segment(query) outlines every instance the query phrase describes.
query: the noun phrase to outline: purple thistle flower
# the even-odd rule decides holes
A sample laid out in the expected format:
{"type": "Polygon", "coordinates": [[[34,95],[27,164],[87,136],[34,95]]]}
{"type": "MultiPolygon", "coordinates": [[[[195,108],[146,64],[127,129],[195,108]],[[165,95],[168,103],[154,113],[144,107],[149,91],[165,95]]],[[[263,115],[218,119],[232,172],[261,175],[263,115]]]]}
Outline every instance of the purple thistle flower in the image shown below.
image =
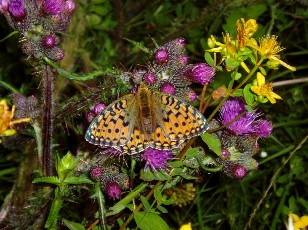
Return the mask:
{"type": "Polygon", "coordinates": [[[119,184],[115,182],[111,182],[111,181],[106,183],[105,191],[110,199],[114,199],[115,200],[120,198],[121,194],[121,188],[119,184]]]}
{"type": "Polygon", "coordinates": [[[155,173],[157,170],[158,169],[163,169],[167,167],[167,162],[173,158],[173,153],[170,151],[166,151],[158,150],[150,148],[147,148],[144,152],[142,156],[142,157],[146,162],[146,164],[144,170],[147,171],[150,166],[155,173]]]}
{"type": "Polygon", "coordinates": [[[90,122],[96,117],[96,115],[94,111],[90,110],[86,112],[85,116],[87,121],[90,122]]]}
{"type": "Polygon", "coordinates": [[[144,77],[144,81],[149,84],[154,84],[156,82],[157,78],[155,74],[150,72],[149,72],[145,74],[144,77]]]}
{"type": "Polygon", "coordinates": [[[160,63],[164,63],[168,61],[169,57],[168,51],[165,49],[161,49],[157,50],[154,54],[154,57],[157,62],[160,63]]]}
{"type": "Polygon", "coordinates": [[[204,63],[197,63],[199,64],[195,64],[189,65],[189,67],[187,71],[186,69],[185,76],[193,82],[200,83],[204,85],[205,85],[212,81],[215,73],[215,68],[208,65],[204,63]]]}
{"type": "Polygon", "coordinates": [[[53,15],[59,16],[61,13],[61,11],[63,8],[64,3],[63,0],[45,0],[43,4],[43,8],[45,12],[53,15]]]}
{"type": "Polygon", "coordinates": [[[176,91],[176,90],[174,85],[170,83],[165,82],[161,85],[160,90],[162,92],[164,92],[171,95],[175,95],[176,91]]]}
{"type": "Polygon", "coordinates": [[[23,1],[24,0],[11,0],[8,5],[8,10],[11,15],[15,20],[19,21],[25,18],[26,14],[26,10],[25,5],[23,1]]]}
{"type": "Polygon", "coordinates": [[[103,168],[99,166],[92,166],[90,170],[90,175],[93,180],[98,181],[101,179],[104,172],[103,168]]]}
{"type": "Polygon", "coordinates": [[[43,39],[43,46],[47,48],[51,48],[55,46],[56,42],[56,38],[55,36],[50,34],[50,35],[45,36],[43,39]]]}
{"type": "Polygon", "coordinates": [[[271,122],[267,120],[263,119],[255,122],[254,127],[254,134],[259,137],[264,138],[268,137],[271,134],[273,127],[271,122]]]}
{"type": "Polygon", "coordinates": [[[189,87],[187,87],[184,92],[185,96],[189,102],[193,102],[197,100],[198,99],[198,95],[189,87]]]}
{"type": "MultiPolygon", "coordinates": [[[[243,112],[246,110],[244,101],[237,98],[233,98],[225,102],[221,108],[220,109],[220,113],[221,121],[222,125],[226,125],[228,123],[232,121],[236,118],[243,112]]],[[[247,111],[243,116],[238,119],[227,126],[227,128],[233,132],[238,135],[245,134],[249,134],[254,132],[254,123],[255,119],[261,114],[254,114],[250,112],[247,111]]]]}

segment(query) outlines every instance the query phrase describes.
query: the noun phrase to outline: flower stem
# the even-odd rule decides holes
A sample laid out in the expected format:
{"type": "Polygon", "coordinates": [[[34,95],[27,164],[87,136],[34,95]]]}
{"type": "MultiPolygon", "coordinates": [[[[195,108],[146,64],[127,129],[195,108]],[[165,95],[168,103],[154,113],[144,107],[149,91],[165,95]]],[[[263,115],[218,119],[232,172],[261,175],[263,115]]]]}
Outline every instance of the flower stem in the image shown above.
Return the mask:
{"type": "Polygon", "coordinates": [[[209,121],[213,118],[220,108],[224,103],[230,96],[231,95],[244,85],[254,74],[257,70],[263,61],[263,59],[261,59],[254,67],[246,77],[247,78],[244,78],[240,84],[236,86],[233,90],[231,90],[227,97],[223,98],[216,108],[214,110],[210,115],[208,118],[208,122],[209,121]]]}
{"type": "Polygon", "coordinates": [[[70,79],[72,80],[85,81],[93,79],[98,76],[100,76],[108,74],[117,75],[117,71],[113,70],[98,70],[91,73],[80,75],[72,73],[70,73],[62,69],[55,63],[46,57],[45,56],[44,60],[47,64],[56,69],[60,75],[70,79]]]}
{"type": "Polygon", "coordinates": [[[46,65],[44,66],[43,67],[43,82],[44,86],[43,93],[44,107],[43,114],[44,112],[42,123],[42,138],[43,150],[42,154],[43,166],[43,171],[44,175],[48,175],[46,176],[52,175],[52,142],[53,120],[53,101],[54,79],[55,77],[50,66],[46,65]]]}

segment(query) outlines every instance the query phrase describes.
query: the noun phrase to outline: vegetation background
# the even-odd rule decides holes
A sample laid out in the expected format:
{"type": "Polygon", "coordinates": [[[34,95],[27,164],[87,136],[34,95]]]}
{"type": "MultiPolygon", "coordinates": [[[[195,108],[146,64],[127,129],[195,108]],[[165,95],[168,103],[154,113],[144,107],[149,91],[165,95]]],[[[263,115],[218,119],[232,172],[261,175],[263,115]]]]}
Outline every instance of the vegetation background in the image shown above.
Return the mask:
{"type": "MultiPolygon", "coordinates": [[[[152,37],[161,44],[179,37],[185,38],[191,62],[204,62],[204,50],[208,48],[207,39],[211,34],[220,37],[224,30],[234,34],[236,21],[240,18],[255,18],[259,25],[258,35],[273,34],[277,35],[282,47],[286,47],[281,59],[296,67],[297,71],[293,72],[283,68],[269,73],[268,78],[270,82],[276,82],[308,77],[308,1],[304,0],[280,1],[276,0],[241,0],[195,1],[191,0],[149,1],[116,0],[112,1],[96,0],[78,0],[68,33],[62,35],[63,41],[61,46],[65,53],[65,57],[60,63],[61,67],[70,72],[85,73],[114,66],[121,69],[129,69],[136,63],[145,63],[145,54],[123,38],[128,38],[149,47],[154,47],[152,37]]],[[[268,104],[262,105],[262,110],[275,125],[271,137],[260,143],[263,155],[255,156],[260,164],[259,169],[251,172],[245,179],[240,181],[228,178],[221,173],[208,173],[200,176],[200,181],[196,182],[196,199],[184,208],[167,208],[169,213],[163,217],[171,228],[177,229],[183,223],[191,222],[194,229],[243,229],[249,218],[264,194],[266,195],[252,223],[251,229],[285,229],[289,213],[295,213],[300,216],[308,214],[308,147],[307,142],[296,152],[288,162],[284,165],[290,153],[295,149],[308,133],[307,100],[308,82],[299,84],[283,84],[275,88],[275,92],[282,96],[283,100],[274,105],[268,104]],[[275,180],[270,180],[278,170],[281,170],[275,180]],[[265,192],[270,185],[269,193],[265,192]]],[[[89,99],[90,94],[81,83],[58,77],[56,84],[56,106],[58,113],[56,118],[56,129],[54,137],[54,147],[58,153],[76,152],[84,140],[79,124],[83,122],[85,110],[93,104],[89,99]],[[73,106],[66,110],[61,110],[71,102],[73,106]]],[[[0,43],[0,81],[9,84],[25,96],[36,95],[40,79],[32,74],[36,71],[28,63],[18,47],[18,36],[14,36],[0,43]]],[[[19,164],[24,159],[22,143],[16,142],[13,150],[0,145],[0,203],[4,202],[12,187],[17,175],[19,164]]],[[[62,217],[78,222],[83,218],[89,218],[80,207],[88,201],[85,194],[79,191],[71,198],[71,202],[79,203],[78,207],[67,205],[63,207],[62,217]]],[[[125,92],[125,85],[112,85],[111,90],[101,90],[101,99],[107,104],[125,92]]],[[[0,39],[12,32],[4,17],[0,17],[0,39]]],[[[4,87],[0,87],[0,97],[10,100],[12,92],[4,87]]],[[[228,81],[230,76],[218,73],[221,80],[218,84],[228,81]]],[[[102,87],[112,84],[113,80],[101,82],[102,87]]],[[[98,83],[94,81],[88,83],[88,88],[98,83]]]]}

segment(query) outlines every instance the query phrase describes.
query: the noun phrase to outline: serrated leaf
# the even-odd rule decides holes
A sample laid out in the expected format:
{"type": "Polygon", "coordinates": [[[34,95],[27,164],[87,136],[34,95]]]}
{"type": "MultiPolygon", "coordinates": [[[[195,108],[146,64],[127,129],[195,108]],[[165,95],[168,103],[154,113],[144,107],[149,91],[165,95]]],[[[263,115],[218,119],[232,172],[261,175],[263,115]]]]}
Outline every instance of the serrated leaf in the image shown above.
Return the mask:
{"type": "Polygon", "coordinates": [[[155,180],[162,181],[169,180],[171,177],[167,174],[164,172],[157,170],[157,172],[153,172],[152,170],[147,171],[141,170],[140,174],[140,178],[145,181],[151,181],[155,180]]]}
{"type": "Polygon", "coordinates": [[[144,196],[141,196],[140,198],[143,204],[143,206],[144,206],[146,210],[148,210],[152,207],[151,206],[147,200],[144,196]]]}
{"type": "Polygon", "coordinates": [[[34,179],[32,183],[46,183],[58,185],[60,184],[60,182],[59,178],[54,176],[49,176],[51,177],[43,177],[34,179]]]}
{"type": "Polygon", "coordinates": [[[146,53],[151,54],[151,52],[148,48],[144,46],[140,43],[129,39],[125,37],[122,38],[124,39],[131,43],[146,53]]]}
{"type": "Polygon", "coordinates": [[[93,184],[95,183],[86,177],[78,177],[73,176],[66,178],[64,181],[64,183],[69,184],[93,184]]]}
{"type": "Polygon", "coordinates": [[[78,223],[72,222],[65,219],[63,219],[63,221],[66,227],[67,227],[71,230],[85,230],[85,227],[82,225],[78,223]]]}
{"type": "Polygon", "coordinates": [[[206,52],[205,53],[204,57],[206,62],[208,63],[206,64],[210,64],[209,65],[214,67],[215,66],[215,62],[210,53],[206,52]]]}
{"type": "Polygon", "coordinates": [[[215,138],[215,137],[208,133],[205,133],[201,135],[202,140],[208,145],[209,149],[210,149],[219,156],[223,155],[222,154],[221,149],[221,141],[220,143],[219,139],[215,138]]]}
{"type": "Polygon", "coordinates": [[[106,216],[114,215],[118,213],[124,209],[129,202],[130,202],[136,197],[146,188],[147,184],[148,183],[143,183],[138,186],[131,192],[125,197],[122,199],[112,207],[109,210],[106,214],[106,216]]]}
{"type": "Polygon", "coordinates": [[[154,213],[138,212],[134,212],[134,219],[138,227],[142,230],[168,230],[170,229],[164,220],[158,215],[154,213]],[[153,224],[154,223],[156,224],[153,224]]]}
{"type": "Polygon", "coordinates": [[[243,95],[245,100],[248,105],[252,106],[255,100],[254,101],[255,96],[254,95],[250,90],[251,86],[252,86],[251,84],[247,84],[244,88],[243,91],[243,95]]]}

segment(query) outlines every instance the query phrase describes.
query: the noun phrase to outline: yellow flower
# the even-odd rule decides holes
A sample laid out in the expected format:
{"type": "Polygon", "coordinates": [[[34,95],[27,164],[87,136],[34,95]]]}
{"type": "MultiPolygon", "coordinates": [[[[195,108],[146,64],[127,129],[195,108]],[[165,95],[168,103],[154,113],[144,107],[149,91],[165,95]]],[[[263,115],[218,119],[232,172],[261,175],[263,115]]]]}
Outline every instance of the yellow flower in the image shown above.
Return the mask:
{"type": "Polygon", "coordinates": [[[191,223],[187,223],[189,224],[185,224],[180,227],[180,230],[192,230],[192,228],[191,223]]]}
{"type": "Polygon", "coordinates": [[[296,230],[305,229],[308,225],[308,216],[303,216],[299,218],[296,214],[291,214],[293,220],[294,230],[296,230]]]}
{"type": "Polygon", "coordinates": [[[253,34],[257,31],[258,27],[258,25],[254,19],[249,19],[246,23],[245,21],[242,17],[241,20],[237,20],[236,27],[237,33],[238,47],[241,48],[245,47],[247,39],[253,36],[253,34]]]}
{"type": "Polygon", "coordinates": [[[294,67],[289,65],[281,60],[280,61],[280,57],[278,53],[283,50],[284,50],[284,48],[280,46],[277,40],[277,36],[274,35],[270,36],[268,35],[260,39],[259,46],[256,45],[251,42],[248,42],[247,45],[258,51],[261,56],[267,59],[273,60],[278,62],[278,63],[291,70],[291,71],[295,71],[297,69],[294,67]]]}
{"type": "Polygon", "coordinates": [[[236,53],[237,49],[235,45],[235,41],[233,40],[231,35],[228,33],[226,33],[222,35],[225,43],[217,42],[213,35],[208,39],[208,43],[210,47],[214,47],[214,45],[219,46],[205,51],[210,52],[218,52],[222,53],[225,57],[234,57],[232,56],[236,53]]]}
{"type": "MultiPolygon", "coordinates": [[[[5,99],[1,99],[3,100],[0,100],[0,136],[11,136],[15,134],[17,132],[12,128],[11,128],[14,124],[24,122],[28,122],[31,120],[28,118],[24,118],[16,120],[13,121],[13,119],[15,111],[15,106],[13,105],[11,111],[5,99]]],[[[1,140],[0,142],[1,144],[1,140]]]]}
{"type": "Polygon", "coordinates": [[[267,83],[265,82],[265,78],[259,71],[257,74],[257,85],[253,85],[251,88],[251,90],[255,93],[260,96],[265,96],[272,104],[276,103],[276,99],[282,99],[279,95],[273,92],[273,88],[271,83],[267,83]]]}

